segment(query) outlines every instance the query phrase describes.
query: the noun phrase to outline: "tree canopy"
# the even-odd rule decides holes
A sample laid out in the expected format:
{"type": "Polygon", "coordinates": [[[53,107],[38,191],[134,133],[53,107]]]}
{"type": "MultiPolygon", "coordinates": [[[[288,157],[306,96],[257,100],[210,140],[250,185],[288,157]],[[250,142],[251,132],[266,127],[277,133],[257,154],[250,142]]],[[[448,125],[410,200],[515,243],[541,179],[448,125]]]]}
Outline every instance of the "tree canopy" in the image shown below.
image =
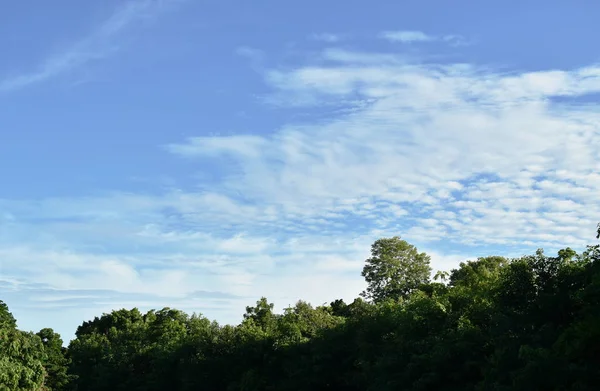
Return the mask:
{"type": "Polygon", "coordinates": [[[8,309],[8,307],[4,302],[0,300],[0,391],[21,391],[40,390],[44,383],[46,372],[43,365],[43,361],[45,357],[41,339],[32,333],[27,333],[17,330],[16,325],[16,321],[8,309]]]}
{"type": "Polygon", "coordinates": [[[239,325],[221,325],[198,314],[189,315],[172,307],[142,312],[136,308],[116,310],[81,324],[68,348],[63,348],[61,337],[48,327],[36,334],[19,331],[7,305],[0,300],[0,391],[163,391],[223,390],[268,391],[334,390],[349,391],[400,390],[491,391],[572,391],[597,390],[600,377],[600,246],[590,246],[580,254],[567,247],[551,257],[540,249],[534,254],[512,259],[499,256],[489,256],[463,262],[453,270],[438,273],[442,281],[430,281],[429,257],[398,237],[378,239],[372,246],[372,257],[366,260],[363,275],[367,281],[366,301],[359,298],[348,304],[341,299],[315,307],[303,300],[277,314],[273,306],[264,296],[247,309],[239,325]]]}
{"type": "Polygon", "coordinates": [[[428,282],[431,274],[430,257],[424,253],[419,253],[416,247],[403,240],[398,236],[390,238],[385,238],[375,241],[371,248],[371,257],[367,259],[361,275],[366,279],[368,286],[363,296],[376,302],[389,298],[405,298],[418,287],[428,282]]]}

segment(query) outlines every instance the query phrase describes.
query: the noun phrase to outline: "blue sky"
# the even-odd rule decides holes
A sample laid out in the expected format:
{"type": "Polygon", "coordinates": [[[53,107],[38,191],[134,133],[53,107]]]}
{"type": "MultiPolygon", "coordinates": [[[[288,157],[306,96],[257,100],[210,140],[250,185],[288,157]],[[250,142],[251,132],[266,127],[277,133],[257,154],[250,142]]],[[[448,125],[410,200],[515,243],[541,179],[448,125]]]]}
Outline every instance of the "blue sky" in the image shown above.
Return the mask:
{"type": "Polygon", "coordinates": [[[593,241],[595,223],[599,220],[600,164],[600,61],[595,42],[600,3],[589,1],[568,2],[392,1],[288,1],[144,0],[89,2],[59,0],[51,2],[10,2],[0,12],[0,207],[0,298],[8,304],[24,330],[53,327],[69,341],[79,323],[113,309],[177,307],[228,323],[238,323],[246,306],[265,294],[280,309],[303,298],[317,305],[339,298],[351,300],[365,287],[360,272],[373,240],[397,234],[431,254],[434,269],[448,270],[463,260],[484,255],[522,255],[542,246],[551,252],[568,245],[580,250],[593,241]]]}

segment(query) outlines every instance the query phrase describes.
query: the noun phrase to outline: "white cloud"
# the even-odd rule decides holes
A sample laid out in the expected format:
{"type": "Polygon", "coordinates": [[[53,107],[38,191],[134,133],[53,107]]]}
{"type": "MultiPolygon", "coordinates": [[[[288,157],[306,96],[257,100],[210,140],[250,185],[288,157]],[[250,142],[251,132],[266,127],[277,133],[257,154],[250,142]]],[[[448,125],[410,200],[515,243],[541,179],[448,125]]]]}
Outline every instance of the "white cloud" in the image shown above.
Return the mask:
{"type": "Polygon", "coordinates": [[[22,72],[0,79],[0,90],[5,92],[15,90],[53,78],[91,62],[101,60],[111,55],[121,48],[117,38],[134,24],[155,17],[168,4],[176,2],[179,0],[132,0],[124,3],[95,31],[90,35],[78,41],[66,50],[47,59],[34,71],[22,72]]]}
{"type": "Polygon", "coordinates": [[[425,42],[434,40],[435,38],[420,31],[387,31],[382,33],[381,32],[381,37],[387,40],[394,42],[401,42],[405,43],[418,42],[425,42]]]}
{"type": "Polygon", "coordinates": [[[379,34],[380,38],[393,42],[406,43],[420,43],[438,41],[446,42],[454,46],[464,45],[468,43],[463,37],[456,35],[450,35],[436,36],[427,34],[421,31],[409,30],[400,30],[398,31],[385,31],[379,34]]]}
{"type": "Polygon", "coordinates": [[[28,284],[41,284],[59,291],[38,291],[37,297],[63,297],[53,305],[63,305],[67,298],[98,295],[82,313],[69,310],[69,328],[104,310],[138,302],[200,310],[225,321],[240,319],[244,307],[264,294],[280,308],[302,298],[318,304],[340,297],[350,301],[365,287],[359,271],[374,239],[398,234],[431,254],[434,270],[451,268],[468,255],[518,255],[543,245],[551,250],[566,246],[581,247],[593,240],[594,227],[600,213],[598,198],[600,191],[600,111],[595,103],[580,104],[577,98],[600,91],[599,67],[505,74],[472,64],[427,64],[391,54],[333,49],[326,50],[313,62],[264,72],[265,81],[281,104],[302,105],[304,111],[340,106],[318,121],[288,124],[254,134],[198,137],[173,141],[165,150],[199,170],[206,164],[219,165],[225,174],[192,190],[172,189],[150,195],[116,192],[95,197],[34,200],[0,200],[0,273],[15,304],[15,314],[30,328],[40,324],[34,314],[46,307],[48,300],[29,301],[28,284]],[[207,303],[192,294],[199,290],[234,295],[225,300],[214,295],[207,303]],[[112,297],[100,289],[120,294],[112,297]]]}
{"type": "MultiPolygon", "coordinates": [[[[290,125],[256,143],[262,145],[262,154],[238,154],[239,162],[246,170],[223,184],[230,191],[240,191],[258,203],[272,202],[289,211],[303,204],[317,216],[341,209],[344,200],[368,197],[372,200],[360,208],[343,208],[355,216],[373,216],[374,224],[391,221],[383,214],[391,208],[378,205],[374,214],[371,207],[378,202],[389,202],[404,211],[407,203],[426,215],[441,211],[454,212],[420,220],[408,215],[404,225],[417,224],[407,230],[419,241],[437,241],[441,235],[460,243],[518,244],[526,237],[543,245],[582,245],[587,242],[599,212],[593,196],[600,190],[597,163],[600,159],[599,116],[589,105],[577,105],[576,100],[564,103],[550,101],[556,96],[573,98],[600,90],[600,78],[594,66],[571,70],[554,70],[505,75],[472,65],[456,64],[408,64],[401,56],[394,61],[390,53],[374,53],[373,58],[387,57],[389,61],[370,61],[366,52],[340,52],[344,55],[331,56],[331,48],[324,55],[332,62],[319,65],[309,64],[285,71],[274,69],[266,73],[266,79],[280,100],[297,104],[299,95],[315,106],[356,97],[368,103],[316,125],[290,125]],[[553,226],[559,222],[572,221],[571,236],[553,226]],[[574,203],[569,217],[564,214],[565,199],[574,203]]],[[[239,143],[235,137],[221,137],[223,154],[239,143]]]]}
{"type": "Polygon", "coordinates": [[[311,39],[330,43],[334,43],[339,42],[342,38],[341,36],[337,34],[327,33],[315,33],[310,36],[311,39]]]}
{"type": "Polygon", "coordinates": [[[339,48],[329,48],[323,51],[322,58],[325,60],[349,64],[372,64],[395,63],[395,64],[402,63],[406,64],[408,60],[393,54],[380,53],[380,54],[344,50],[339,48]]]}
{"type": "Polygon", "coordinates": [[[257,157],[262,151],[262,149],[265,145],[265,141],[260,137],[252,135],[236,135],[225,138],[216,136],[210,137],[195,137],[191,138],[184,144],[172,144],[167,146],[167,149],[172,152],[183,156],[190,157],[201,155],[209,155],[228,154],[243,155],[249,157],[257,157]]]}

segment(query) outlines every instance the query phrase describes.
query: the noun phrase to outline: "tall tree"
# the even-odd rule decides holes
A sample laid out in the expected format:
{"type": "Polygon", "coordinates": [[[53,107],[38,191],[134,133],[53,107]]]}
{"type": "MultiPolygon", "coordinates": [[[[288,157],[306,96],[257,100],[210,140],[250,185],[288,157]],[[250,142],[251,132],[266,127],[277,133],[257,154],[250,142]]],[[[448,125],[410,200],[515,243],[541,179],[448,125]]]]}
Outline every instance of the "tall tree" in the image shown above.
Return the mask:
{"type": "Polygon", "coordinates": [[[369,286],[361,295],[375,302],[379,302],[387,298],[407,297],[413,291],[423,284],[428,282],[431,274],[430,257],[424,252],[419,253],[416,247],[403,240],[398,236],[390,238],[383,238],[375,241],[371,247],[371,257],[367,259],[362,274],[369,286]]]}
{"type": "Polygon", "coordinates": [[[45,357],[43,362],[47,375],[44,384],[48,391],[57,391],[66,390],[70,382],[70,377],[67,372],[70,361],[67,357],[67,350],[62,346],[63,344],[60,334],[56,333],[50,328],[44,328],[37,333],[37,336],[40,337],[44,348],[45,357]]]}
{"type": "Polygon", "coordinates": [[[273,312],[274,305],[273,303],[269,303],[266,297],[261,297],[261,299],[256,302],[256,306],[246,306],[246,312],[243,316],[246,322],[254,322],[252,323],[265,331],[269,330],[273,327],[275,320],[276,316],[273,312]]]}
{"type": "Polygon", "coordinates": [[[16,329],[16,322],[5,303],[0,300],[0,391],[37,391],[42,389],[46,374],[42,362],[44,358],[44,353],[40,338],[32,333],[26,333],[16,329]]]}
{"type": "Polygon", "coordinates": [[[14,317],[10,311],[9,310],[8,306],[1,300],[0,301],[0,328],[8,328],[12,329],[16,328],[16,321],[14,317]]]}

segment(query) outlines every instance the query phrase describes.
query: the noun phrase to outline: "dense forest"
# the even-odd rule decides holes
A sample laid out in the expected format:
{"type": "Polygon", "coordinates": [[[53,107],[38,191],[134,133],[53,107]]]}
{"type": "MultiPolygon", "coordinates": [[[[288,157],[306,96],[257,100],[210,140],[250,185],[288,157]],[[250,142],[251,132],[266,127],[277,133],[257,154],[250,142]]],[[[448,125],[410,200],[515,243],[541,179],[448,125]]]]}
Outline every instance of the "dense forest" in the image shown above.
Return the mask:
{"type": "Polygon", "coordinates": [[[137,309],[122,309],[85,322],[76,330],[76,337],[65,349],[60,336],[51,329],[44,329],[35,334],[19,331],[6,304],[0,300],[0,390],[152,391],[303,390],[373,391],[400,390],[489,391],[520,390],[569,391],[598,390],[600,382],[600,245],[592,245],[580,254],[567,247],[552,257],[539,250],[534,254],[514,259],[492,256],[464,262],[450,272],[437,272],[432,280],[429,256],[398,237],[376,240],[362,272],[369,288],[350,304],[340,300],[316,308],[303,301],[277,315],[265,297],[246,309],[243,320],[238,326],[222,325],[196,314],[190,316],[179,310],[167,308],[142,313],[137,309]]]}

